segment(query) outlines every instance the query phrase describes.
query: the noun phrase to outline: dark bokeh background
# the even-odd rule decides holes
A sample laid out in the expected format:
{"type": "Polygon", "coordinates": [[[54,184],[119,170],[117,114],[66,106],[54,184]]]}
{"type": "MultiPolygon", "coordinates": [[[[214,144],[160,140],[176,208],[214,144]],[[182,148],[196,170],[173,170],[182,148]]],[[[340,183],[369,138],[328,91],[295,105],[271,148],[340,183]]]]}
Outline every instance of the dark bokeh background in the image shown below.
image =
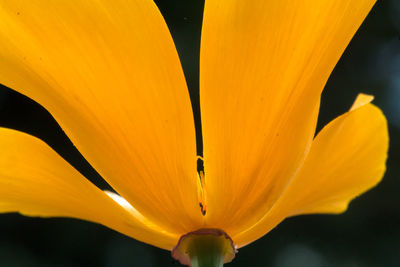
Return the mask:
{"type": "MultiPolygon", "coordinates": [[[[322,97],[319,128],[335,117],[348,109],[358,92],[370,93],[376,96],[374,103],[383,109],[389,121],[391,142],[386,176],[380,185],[353,201],[346,213],[338,216],[328,215],[314,215],[291,218],[285,221],[263,238],[240,250],[235,261],[227,266],[311,266],[400,266],[400,62],[400,0],[383,0],[378,2],[352,41],[330,78],[322,97]]],[[[0,266],[180,266],[170,258],[169,252],[143,244],[99,225],[71,219],[43,219],[23,217],[17,214],[0,215],[0,266]]],[[[42,138],[87,177],[102,188],[107,186],[76,150],[47,111],[33,101],[4,87],[0,87],[0,126],[18,129],[42,138]]],[[[199,119],[198,90],[198,62],[200,35],[203,2],[198,0],[158,0],[158,4],[167,21],[177,46],[189,86],[194,108],[195,118],[199,119]]]]}

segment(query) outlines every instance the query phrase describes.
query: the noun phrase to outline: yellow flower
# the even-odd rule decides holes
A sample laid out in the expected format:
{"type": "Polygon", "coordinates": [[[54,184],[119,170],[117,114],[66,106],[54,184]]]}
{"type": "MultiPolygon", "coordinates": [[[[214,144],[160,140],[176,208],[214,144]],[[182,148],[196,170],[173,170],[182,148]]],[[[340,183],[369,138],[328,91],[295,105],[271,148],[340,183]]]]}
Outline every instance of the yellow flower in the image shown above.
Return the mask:
{"type": "Polygon", "coordinates": [[[0,212],[18,212],[30,216],[53,217],[72,217],[99,223],[138,240],[170,251],[184,234],[195,231],[227,234],[239,249],[261,237],[287,217],[311,213],[340,213],[345,211],[350,200],[378,183],[383,176],[388,146],[387,123],[380,110],[371,104],[372,97],[363,94],[358,97],[350,111],[332,121],[314,138],[321,92],[332,70],[352,37],[374,4],[375,0],[304,0],[300,1],[250,0],[206,0],[202,33],[200,63],[200,95],[205,175],[197,175],[195,129],[190,99],[177,53],[165,22],[152,0],[63,0],[55,1],[33,0],[0,0],[0,82],[40,103],[51,113],[77,148],[89,162],[118,193],[103,192],[87,180],[42,141],[19,131],[0,128],[0,212]]]}

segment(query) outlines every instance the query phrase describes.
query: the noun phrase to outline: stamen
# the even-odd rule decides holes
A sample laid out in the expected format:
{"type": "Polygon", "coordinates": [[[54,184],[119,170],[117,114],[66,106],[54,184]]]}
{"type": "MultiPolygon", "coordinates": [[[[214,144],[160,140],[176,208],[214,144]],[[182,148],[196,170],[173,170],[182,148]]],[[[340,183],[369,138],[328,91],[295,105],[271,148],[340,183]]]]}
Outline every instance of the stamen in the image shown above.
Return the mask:
{"type": "Polygon", "coordinates": [[[206,214],[207,209],[206,202],[206,186],[205,182],[204,165],[203,159],[199,156],[198,157],[197,163],[198,181],[198,200],[200,209],[203,216],[207,215],[206,214]]]}

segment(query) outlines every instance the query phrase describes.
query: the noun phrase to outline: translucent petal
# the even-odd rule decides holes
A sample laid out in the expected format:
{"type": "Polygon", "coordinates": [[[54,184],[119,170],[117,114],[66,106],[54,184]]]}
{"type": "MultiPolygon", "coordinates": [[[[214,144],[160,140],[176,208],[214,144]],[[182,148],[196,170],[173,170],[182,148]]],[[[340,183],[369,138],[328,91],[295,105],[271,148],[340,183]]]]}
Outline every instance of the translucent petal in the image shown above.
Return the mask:
{"type": "Polygon", "coordinates": [[[92,184],[42,141],[34,137],[17,131],[0,127],[0,213],[11,212],[18,212],[28,216],[51,217],[70,217],[98,223],[141,241],[150,244],[166,249],[171,249],[180,237],[169,233],[150,223],[144,223],[143,217],[139,216],[124,209],[103,192],[92,184]]]}
{"type": "Polygon", "coordinates": [[[257,224],[235,237],[235,241],[242,245],[246,244],[264,235],[285,217],[302,214],[317,213],[343,213],[352,199],[376,185],[383,177],[388,148],[388,131],[386,119],[380,110],[368,102],[372,100],[372,96],[360,95],[349,112],[335,119],[322,129],[313,142],[309,153],[301,169],[274,206],[257,224]]]}
{"type": "Polygon", "coordinates": [[[194,122],[189,96],[177,53],[167,27],[155,4],[151,0],[113,1],[100,0],[20,1],[0,0],[0,82],[30,97],[49,110],[78,149],[99,173],[129,202],[144,215],[170,231],[183,233],[196,229],[202,218],[197,199],[197,184],[194,122]]]}
{"type": "Polygon", "coordinates": [[[275,0],[208,0],[205,4],[201,49],[200,91],[204,147],[205,182],[208,194],[207,224],[219,227],[232,236],[257,222],[270,209],[301,165],[313,138],[319,105],[319,96],[331,72],[345,48],[375,2],[374,0],[307,0],[303,1],[275,0]]]}

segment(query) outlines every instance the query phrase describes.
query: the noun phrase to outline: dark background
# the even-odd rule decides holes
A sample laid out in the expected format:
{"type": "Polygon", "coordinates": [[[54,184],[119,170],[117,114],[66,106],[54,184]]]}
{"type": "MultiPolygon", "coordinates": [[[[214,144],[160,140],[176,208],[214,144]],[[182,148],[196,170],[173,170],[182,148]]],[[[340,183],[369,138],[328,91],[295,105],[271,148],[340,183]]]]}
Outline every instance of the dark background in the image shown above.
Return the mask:
{"type": "MultiPolygon", "coordinates": [[[[377,187],[353,201],[345,215],[310,215],[287,219],[266,236],[240,250],[235,260],[227,266],[353,266],[400,266],[400,96],[400,0],[384,0],[378,2],[352,41],[330,77],[323,94],[318,129],[335,117],[348,109],[359,91],[377,96],[373,102],[382,109],[388,118],[390,135],[390,149],[385,178],[377,187]]],[[[170,253],[141,243],[99,225],[72,219],[43,219],[24,217],[17,214],[2,214],[0,218],[0,266],[180,266],[170,258],[170,253]]],[[[102,188],[107,186],[99,176],[73,147],[49,113],[35,102],[5,87],[0,87],[0,126],[18,129],[42,138],[87,177],[102,188]]],[[[158,4],[167,21],[177,46],[189,86],[196,118],[199,123],[198,86],[198,62],[203,0],[157,0],[158,4]]]]}

